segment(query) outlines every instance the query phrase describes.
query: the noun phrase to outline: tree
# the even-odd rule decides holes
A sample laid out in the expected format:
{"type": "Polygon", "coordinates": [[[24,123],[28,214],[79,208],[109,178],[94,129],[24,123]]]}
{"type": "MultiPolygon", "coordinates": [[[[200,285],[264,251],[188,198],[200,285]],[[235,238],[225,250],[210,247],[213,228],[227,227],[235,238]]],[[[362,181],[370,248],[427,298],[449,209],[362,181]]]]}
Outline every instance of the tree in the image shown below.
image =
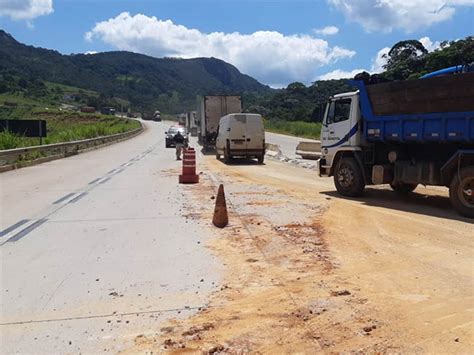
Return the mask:
{"type": "Polygon", "coordinates": [[[388,53],[383,56],[387,61],[383,68],[387,70],[386,76],[392,79],[402,80],[406,79],[414,72],[419,72],[423,69],[424,59],[428,52],[421,42],[417,40],[404,40],[406,41],[401,41],[395,44],[388,53]]]}
{"type": "Polygon", "coordinates": [[[295,82],[290,84],[289,84],[286,90],[293,92],[303,92],[306,88],[306,87],[303,83],[299,82],[295,82]]]}
{"type": "Polygon", "coordinates": [[[27,80],[26,80],[23,78],[22,78],[18,81],[18,85],[22,88],[25,89],[27,86],[28,85],[27,80]]]}

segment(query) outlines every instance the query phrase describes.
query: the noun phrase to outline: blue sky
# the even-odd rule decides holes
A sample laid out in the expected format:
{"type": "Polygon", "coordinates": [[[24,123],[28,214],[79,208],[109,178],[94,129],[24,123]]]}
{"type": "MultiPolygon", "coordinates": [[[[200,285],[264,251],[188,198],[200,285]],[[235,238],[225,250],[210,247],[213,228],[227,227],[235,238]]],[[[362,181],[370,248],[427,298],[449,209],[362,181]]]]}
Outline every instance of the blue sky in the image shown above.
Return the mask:
{"type": "Polygon", "coordinates": [[[273,87],[285,86],[292,81],[301,81],[307,84],[319,78],[337,78],[351,75],[358,70],[379,71],[383,60],[379,57],[398,41],[405,39],[420,39],[431,50],[436,49],[439,41],[463,38],[474,33],[474,0],[363,0],[225,1],[177,0],[173,1],[153,0],[138,1],[114,0],[0,0],[0,27],[23,43],[57,50],[65,54],[118,50],[129,50],[158,57],[171,56],[187,58],[199,56],[215,56],[231,63],[244,72],[273,87]]]}

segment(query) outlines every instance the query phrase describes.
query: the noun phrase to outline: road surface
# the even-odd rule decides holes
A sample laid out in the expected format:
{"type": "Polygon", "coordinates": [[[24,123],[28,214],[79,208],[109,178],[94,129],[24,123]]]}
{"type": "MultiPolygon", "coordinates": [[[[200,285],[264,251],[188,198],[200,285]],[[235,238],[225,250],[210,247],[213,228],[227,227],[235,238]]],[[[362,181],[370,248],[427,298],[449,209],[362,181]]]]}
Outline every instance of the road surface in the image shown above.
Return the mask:
{"type": "Polygon", "coordinates": [[[157,334],[164,319],[188,315],[206,304],[208,294],[217,287],[220,265],[204,246],[208,237],[202,224],[188,217],[186,187],[177,185],[180,162],[175,161],[174,150],[164,148],[166,123],[147,123],[148,129],[138,137],[106,148],[40,165],[0,174],[1,217],[0,250],[1,267],[0,292],[0,341],[2,353],[94,353],[108,351],[115,353],[131,345],[137,335],[157,334]]]}
{"type": "Polygon", "coordinates": [[[1,174],[1,313],[0,328],[2,351],[9,353],[95,353],[103,351],[130,353],[158,353],[164,350],[243,353],[471,353],[473,348],[474,275],[473,271],[474,235],[472,220],[458,216],[450,207],[446,189],[420,187],[407,197],[400,197],[385,187],[369,187],[363,199],[344,199],[337,195],[331,179],[318,177],[314,171],[268,158],[264,165],[248,160],[226,165],[211,155],[198,154],[199,185],[185,187],[176,185],[180,164],[173,160],[175,151],[164,149],[165,123],[148,123],[150,129],[139,137],[93,152],[33,167],[1,174]],[[217,185],[225,185],[230,224],[222,231],[210,226],[217,185]]]}
{"type": "MultiPolygon", "coordinates": [[[[168,323],[170,331],[155,337],[141,338],[127,353],[161,351],[166,348],[199,352],[256,353],[268,354],[283,353],[471,353],[474,346],[474,333],[472,311],[474,307],[474,278],[472,258],[474,254],[474,232],[472,220],[458,216],[450,207],[446,189],[419,187],[411,196],[401,197],[386,187],[368,187],[364,199],[343,199],[336,194],[332,179],[318,177],[316,172],[290,164],[268,159],[264,166],[248,160],[226,165],[211,156],[203,156],[199,164],[210,178],[203,177],[200,189],[190,191],[196,207],[203,207],[218,184],[224,183],[230,214],[230,225],[220,238],[211,239],[210,246],[226,267],[220,291],[211,296],[209,307],[188,319],[168,323]]],[[[209,219],[208,212],[200,212],[200,219],[209,219]]]]}
{"type": "Polygon", "coordinates": [[[314,140],[279,134],[269,132],[265,132],[267,143],[275,144],[279,145],[280,149],[285,157],[292,159],[301,159],[301,157],[296,155],[296,148],[299,143],[303,141],[308,142],[314,142],[314,140]]]}

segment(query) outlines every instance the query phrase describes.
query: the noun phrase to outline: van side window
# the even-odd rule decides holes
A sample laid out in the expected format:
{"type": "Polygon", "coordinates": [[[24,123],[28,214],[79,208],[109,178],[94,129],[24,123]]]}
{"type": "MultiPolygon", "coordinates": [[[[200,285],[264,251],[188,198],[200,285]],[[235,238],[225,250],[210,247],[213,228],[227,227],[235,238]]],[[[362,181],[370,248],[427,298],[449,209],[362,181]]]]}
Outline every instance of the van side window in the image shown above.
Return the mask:
{"type": "Polygon", "coordinates": [[[350,116],[351,99],[339,99],[341,100],[332,101],[330,105],[328,113],[327,124],[342,122],[348,120],[350,116]]]}

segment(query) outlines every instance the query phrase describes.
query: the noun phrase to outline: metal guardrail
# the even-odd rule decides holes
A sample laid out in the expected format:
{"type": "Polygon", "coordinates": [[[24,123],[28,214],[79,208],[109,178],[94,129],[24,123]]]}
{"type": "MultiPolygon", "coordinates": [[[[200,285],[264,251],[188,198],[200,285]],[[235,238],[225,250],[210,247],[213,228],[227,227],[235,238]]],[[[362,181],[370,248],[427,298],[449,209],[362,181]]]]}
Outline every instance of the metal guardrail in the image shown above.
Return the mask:
{"type": "Polygon", "coordinates": [[[37,146],[17,148],[8,150],[0,150],[0,168],[13,164],[25,159],[29,154],[38,152],[39,153],[43,153],[42,157],[54,156],[63,157],[74,155],[86,150],[90,149],[110,143],[127,139],[139,134],[144,130],[143,125],[141,127],[131,131],[112,135],[83,140],[37,146]]]}

